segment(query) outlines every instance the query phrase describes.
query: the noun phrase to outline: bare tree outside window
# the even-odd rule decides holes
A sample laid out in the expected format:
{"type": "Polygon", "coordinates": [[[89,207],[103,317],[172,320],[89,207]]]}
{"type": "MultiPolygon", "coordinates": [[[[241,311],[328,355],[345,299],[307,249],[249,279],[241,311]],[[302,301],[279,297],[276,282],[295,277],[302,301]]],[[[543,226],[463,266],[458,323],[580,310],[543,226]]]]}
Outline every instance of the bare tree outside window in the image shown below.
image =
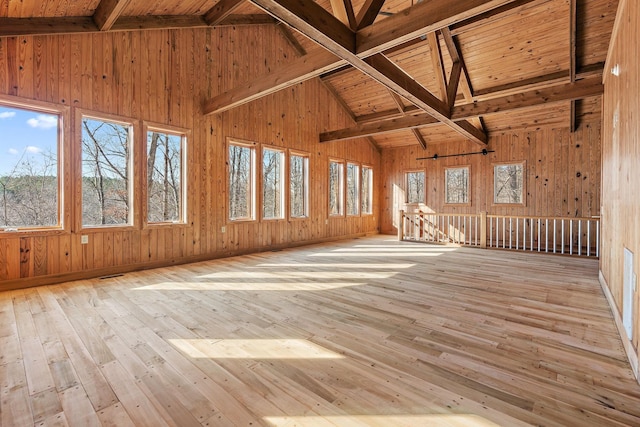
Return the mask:
{"type": "Polygon", "coordinates": [[[296,154],[292,154],[290,157],[289,173],[290,177],[290,216],[293,218],[303,218],[308,217],[308,157],[296,154]]]}
{"type": "Polygon", "coordinates": [[[523,198],[524,192],[524,163],[514,163],[512,164],[506,164],[494,165],[494,203],[499,204],[522,204],[524,200],[523,198]]]}
{"type": "Polygon", "coordinates": [[[82,222],[84,226],[126,225],[131,223],[132,205],[131,189],[132,175],[132,126],[128,124],[109,121],[93,118],[84,117],[81,122],[82,132],[82,222]]]}
{"type": "Polygon", "coordinates": [[[407,203],[425,203],[425,171],[413,171],[406,173],[406,189],[407,203]]]}
{"type": "Polygon", "coordinates": [[[445,203],[450,204],[468,204],[470,199],[469,194],[469,167],[458,167],[454,168],[445,168],[445,203]]]}
{"type": "Polygon", "coordinates": [[[254,195],[253,160],[254,162],[253,148],[248,146],[236,144],[229,144],[229,159],[228,163],[229,177],[229,218],[232,220],[253,219],[253,201],[254,195]]]}
{"type": "Polygon", "coordinates": [[[360,204],[359,185],[360,174],[359,165],[351,163],[347,163],[346,182],[347,197],[346,198],[346,209],[347,215],[359,215],[360,204]]]}
{"type": "Polygon", "coordinates": [[[152,130],[147,132],[147,219],[148,223],[178,222],[182,220],[183,193],[182,148],[184,136],[152,130]]]}
{"type": "Polygon", "coordinates": [[[362,198],[361,208],[362,214],[372,214],[373,210],[373,172],[372,168],[363,165],[362,169],[361,200],[362,198]]]}
{"type": "Polygon", "coordinates": [[[0,163],[0,227],[11,228],[50,227],[59,225],[59,213],[58,140],[60,119],[58,115],[8,106],[0,106],[0,133],[2,137],[0,163]]]}
{"type": "Polygon", "coordinates": [[[262,175],[263,198],[262,196],[263,214],[263,218],[268,219],[279,219],[284,217],[284,170],[283,166],[284,160],[284,152],[277,150],[264,148],[263,152],[262,175]]]}
{"type": "Polygon", "coordinates": [[[344,193],[344,165],[342,162],[330,161],[329,166],[329,215],[343,215],[344,209],[343,205],[344,193]]]}

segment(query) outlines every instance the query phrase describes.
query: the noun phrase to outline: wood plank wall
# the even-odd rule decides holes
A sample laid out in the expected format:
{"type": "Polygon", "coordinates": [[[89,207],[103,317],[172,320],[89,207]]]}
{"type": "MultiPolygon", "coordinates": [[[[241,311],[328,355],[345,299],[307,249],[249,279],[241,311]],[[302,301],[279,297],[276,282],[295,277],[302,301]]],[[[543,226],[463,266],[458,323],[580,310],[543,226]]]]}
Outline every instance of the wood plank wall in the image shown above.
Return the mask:
{"type": "Polygon", "coordinates": [[[512,130],[504,133],[490,134],[488,149],[496,151],[485,156],[481,155],[443,158],[436,160],[415,160],[421,157],[431,157],[436,154],[440,156],[479,151],[479,147],[467,142],[431,144],[426,151],[417,146],[383,150],[382,174],[384,178],[381,191],[381,231],[387,233],[396,234],[393,217],[399,202],[394,199],[394,190],[405,190],[404,175],[409,170],[424,170],[426,174],[426,202],[422,209],[426,211],[457,213],[478,213],[482,211],[498,215],[558,216],[585,217],[599,215],[600,195],[600,120],[584,119],[575,133],[571,133],[568,127],[512,130]],[[527,195],[525,206],[493,206],[493,163],[526,161],[525,183],[527,195]],[[471,205],[444,205],[444,168],[452,166],[470,166],[471,205]]]}
{"type": "MultiPolygon", "coordinates": [[[[353,125],[352,120],[318,80],[309,81],[219,116],[202,116],[201,105],[210,97],[296,58],[296,52],[275,25],[254,27],[118,32],[99,34],[0,38],[0,95],[14,96],[24,101],[37,100],[67,107],[71,125],[64,139],[64,158],[69,166],[65,175],[65,189],[71,189],[71,177],[78,176],[80,143],[78,112],[114,114],[132,120],[139,131],[143,121],[189,129],[188,154],[188,218],[185,226],[143,227],[141,217],[131,228],[88,231],[79,228],[79,199],[69,190],[64,206],[67,224],[63,232],[0,233],[0,290],[91,276],[98,276],[136,269],[363,234],[377,232],[378,203],[374,196],[374,215],[328,219],[328,158],[335,158],[358,162],[374,167],[374,187],[379,182],[380,154],[366,139],[337,144],[318,144],[318,134],[323,131],[353,125]],[[227,222],[226,142],[229,137],[305,152],[310,156],[310,216],[307,220],[234,223],[227,222]],[[89,244],[81,245],[80,234],[89,234],[89,244]]],[[[143,203],[139,188],[135,191],[136,203],[143,203]]]]}
{"type": "MultiPolygon", "coordinates": [[[[640,177],[640,118],[638,114],[640,108],[640,63],[638,59],[637,42],[640,37],[640,5],[637,1],[628,0],[620,2],[619,8],[604,76],[605,90],[604,99],[602,161],[603,165],[602,218],[603,227],[602,238],[602,255],[600,259],[601,276],[609,290],[613,310],[617,317],[620,328],[623,305],[623,283],[624,251],[625,247],[634,253],[634,272],[640,276],[640,177]],[[619,76],[613,75],[610,70],[617,65],[619,69],[619,76]]],[[[637,376],[638,370],[638,344],[640,336],[639,296],[637,286],[633,296],[634,313],[632,346],[627,349],[637,376]]],[[[621,330],[623,341],[628,344],[625,330],[621,330]]]]}

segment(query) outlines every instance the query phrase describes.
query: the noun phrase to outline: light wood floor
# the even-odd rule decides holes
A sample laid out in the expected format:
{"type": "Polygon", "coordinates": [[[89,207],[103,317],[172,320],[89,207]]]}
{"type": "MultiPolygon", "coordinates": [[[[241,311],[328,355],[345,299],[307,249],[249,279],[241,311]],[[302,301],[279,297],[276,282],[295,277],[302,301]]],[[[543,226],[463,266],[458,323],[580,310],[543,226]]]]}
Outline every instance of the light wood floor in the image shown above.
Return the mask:
{"type": "Polygon", "coordinates": [[[640,425],[640,387],[633,379],[608,307],[597,281],[597,260],[402,243],[384,235],[338,243],[267,253],[0,294],[0,425],[5,426],[57,425],[154,426],[472,426],[597,426],[640,425]]]}

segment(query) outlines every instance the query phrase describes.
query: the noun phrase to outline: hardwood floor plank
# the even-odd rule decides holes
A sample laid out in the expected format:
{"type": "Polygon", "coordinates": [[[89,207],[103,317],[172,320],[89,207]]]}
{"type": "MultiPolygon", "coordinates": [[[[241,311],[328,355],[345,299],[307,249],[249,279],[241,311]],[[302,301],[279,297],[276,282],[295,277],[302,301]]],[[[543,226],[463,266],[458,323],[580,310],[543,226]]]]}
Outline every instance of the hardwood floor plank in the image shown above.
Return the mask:
{"type": "Polygon", "coordinates": [[[397,241],[385,235],[134,273],[102,280],[95,279],[0,294],[0,407],[2,426],[44,425],[165,426],[469,426],[640,426],[640,387],[634,380],[607,304],[597,281],[597,261],[557,256],[425,245],[397,241]]]}

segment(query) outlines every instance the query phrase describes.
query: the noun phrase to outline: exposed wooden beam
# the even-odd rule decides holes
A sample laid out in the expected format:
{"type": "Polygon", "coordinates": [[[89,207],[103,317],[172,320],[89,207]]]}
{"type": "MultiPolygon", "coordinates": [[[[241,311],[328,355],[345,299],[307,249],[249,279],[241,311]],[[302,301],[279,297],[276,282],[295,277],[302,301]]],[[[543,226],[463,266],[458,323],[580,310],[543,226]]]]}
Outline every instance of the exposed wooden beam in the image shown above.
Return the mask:
{"type": "Polygon", "coordinates": [[[351,29],[355,31],[357,24],[356,18],[354,12],[351,0],[330,0],[331,6],[335,16],[344,24],[351,29]]]}
{"type": "Polygon", "coordinates": [[[358,125],[348,128],[321,133],[319,137],[319,142],[330,142],[383,134],[396,132],[400,130],[404,130],[432,125],[440,125],[440,122],[424,112],[423,114],[416,116],[406,116],[395,119],[372,123],[358,125]]]}
{"type": "MultiPolygon", "coordinates": [[[[492,90],[486,90],[473,97],[473,101],[479,102],[504,97],[510,95],[528,91],[538,90],[542,91],[546,89],[569,83],[566,71],[563,71],[518,82],[507,85],[496,87],[492,90]]],[[[402,116],[396,109],[390,110],[382,111],[357,117],[357,123],[366,123],[395,118],[402,116]]],[[[579,72],[577,76],[578,80],[597,78],[602,79],[602,63],[598,63],[597,66],[589,66],[579,72]]],[[[417,114],[422,113],[420,109],[414,105],[410,105],[404,108],[404,114],[417,114]]]]}
{"type": "Polygon", "coordinates": [[[129,0],[101,0],[94,12],[93,19],[100,31],[109,31],[113,25],[131,1],[129,0]]]}
{"type": "Polygon", "coordinates": [[[301,57],[307,54],[306,50],[298,40],[288,26],[282,23],[278,23],[277,26],[281,33],[294,49],[300,58],[301,57]]]}
{"type": "MultiPolygon", "coordinates": [[[[100,31],[92,17],[61,17],[57,18],[0,18],[0,37],[6,37],[26,35],[47,35],[85,33],[94,33],[100,31]]],[[[203,16],[195,15],[147,15],[145,16],[120,16],[111,26],[110,31],[120,31],[193,28],[205,28],[209,26],[204,20],[203,16]]],[[[230,15],[215,26],[231,26],[277,24],[276,20],[269,15],[261,14],[253,14],[249,15],[230,15]]]]}
{"type": "MultiPolygon", "coordinates": [[[[576,52],[576,46],[577,42],[576,39],[577,17],[577,0],[569,0],[569,14],[570,18],[569,33],[569,56],[570,60],[569,75],[570,81],[574,82],[576,78],[577,61],[576,52]]],[[[570,132],[574,132],[577,128],[577,116],[576,101],[572,99],[570,109],[570,124],[569,122],[570,132]]]]}
{"type": "MultiPolygon", "coordinates": [[[[457,43],[447,26],[440,31],[450,56],[454,64],[459,63],[461,75],[459,77],[458,86],[462,93],[464,99],[467,103],[473,101],[473,89],[463,56],[457,43]]],[[[470,119],[473,125],[480,130],[485,131],[485,128],[481,117],[470,119]]],[[[448,95],[449,105],[451,109],[454,106],[456,101],[456,91],[448,95]]]]}
{"type": "Polygon", "coordinates": [[[455,23],[510,3],[515,0],[458,0],[453,2],[449,0],[431,0],[418,3],[398,14],[386,18],[357,31],[357,47],[356,52],[359,56],[364,57],[383,52],[398,45],[455,23]]]}
{"type": "Polygon", "coordinates": [[[12,36],[29,35],[60,34],[67,34],[87,32],[99,32],[98,27],[92,17],[88,16],[80,17],[39,18],[0,18],[0,37],[12,36]]]}
{"type": "Polygon", "coordinates": [[[442,57],[442,53],[438,39],[437,32],[432,32],[427,34],[427,38],[429,45],[431,57],[431,60],[434,72],[441,98],[444,102],[448,102],[447,95],[447,86],[445,72],[442,57]]]}
{"type": "Polygon", "coordinates": [[[340,57],[344,57],[346,52],[352,54],[355,50],[355,33],[348,27],[318,4],[312,1],[296,0],[250,0],[253,4],[259,7],[280,21],[285,23],[325,48],[340,57]]]}
{"type": "Polygon", "coordinates": [[[416,139],[423,150],[426,150],[427,148],[427,143],[426,141],[420,132],[420,130],[416,128],[413,128],[412,131],[416,139]]]}
{"type": "MultiPolygon", "coordinates": [[[[509,111],[541,105],[601,95],[604,89],[601,78],[593,77],[588,79],[581,80],[571,83],[560,84],[543,90],[536,90],[528,91],[518,95],[510,95],[490,100],[467,104],[454,107],[452,114],[452,120],[466,120],[484,115],[509,111]]],[[[388,133],[434,125],[438,123],[433,117],[425,113],[412,115],[374,122],[360,123],[353,127],[321,133],[320,142],[326,142],[356,138],[363,136],[371,136],[380,133],[388,133]]]]}
{"type": "Polygon", "coordinates": [[[366,0],[359,11],[356,19],[357,23],[357,28],[358,30],[370,25],[373,24],[386,0],[366,0]]]}
{"type": "Polygon", "coordinates": [[[111,29],[113,31],[147,30],[173,28],[205,28],[207,25],[201,16],[176,16],[170,15],[168,16],[122,16],[115,22],[111,29]]]}
{"type": "Polygon", "coordinates": [[[567,83],[561,84],[540,90],[534,90],[505,96],[493,99],[471,103],[454,107],[452,114],[452,119],[461,119],[523,108],[554,102],[565,101],[601,95],[603,92],[603,87],[601,79],[597,77],[593,77],[588,79],[579,80],[573,83],[567,83]]]}
{"type": "Polygon", "coordinates": [[[446,98],[448,102],[448,107],[450,111],[452,109],[455,102],[456,96],[461,75],[462,66],[460,60],[452,63],[452,68],[447,86],[447,91],[446,98]]]}
{"type": "Polygon", "coordinates": [[[220,113],[252,101],[320,75],[324,72],[342,66],[345,62],[331,53],[323,49],[319,49],[293,61],[277,72],[265,75],[249,83],[227,91],[210,100],[204,107],[204,114],[213,114],[220,113]]]}
{"type": "Polygon", "coordinates": [[[239,26],[262,25],[267,25],[278,24],[277,20],[270,16],[265,14],[232,14],[227,17],[218,24],[215,25],[215,27],[229,26],[239,26]]]}
{"type": "Polygon", "coordinates": [[[237,8],[243,4],[243,0],[220,0],[210,9],[204,14],[204,19],[207,24],[211,26],[217,25],[234,12],[237,8]]]}
{"type": "MultiPolygon", "coordinates": [[[[449,118],[449,109],[446,105],[380,53],[363,59],[355,54],[355,34],[336,18],[314,2],[304,2],[300,0],[250,0],[256,5],[262,8],[279,20],[288,24],[297,30],[378,82],[430,114],[467,138],[481,145],[486,144],[487,138],[486,134],[467,123],[454,121],[449,118]]],[[[479,0],[464,0],[472,3],[479,0]]]]}
{"type": "Polygon", "coordinates": [[[449,116],[450,111],[447,105],[432,94],[403,71],[381,54],[377,54],[363,60],[365,63],[371,66],[370,68],[357,64],[352,64],[379,82],[451,128],[470,140],[481,145],[486,145],[487,139],[486,134],[463,120],[459,122],[451,120],[449,116]]]}

